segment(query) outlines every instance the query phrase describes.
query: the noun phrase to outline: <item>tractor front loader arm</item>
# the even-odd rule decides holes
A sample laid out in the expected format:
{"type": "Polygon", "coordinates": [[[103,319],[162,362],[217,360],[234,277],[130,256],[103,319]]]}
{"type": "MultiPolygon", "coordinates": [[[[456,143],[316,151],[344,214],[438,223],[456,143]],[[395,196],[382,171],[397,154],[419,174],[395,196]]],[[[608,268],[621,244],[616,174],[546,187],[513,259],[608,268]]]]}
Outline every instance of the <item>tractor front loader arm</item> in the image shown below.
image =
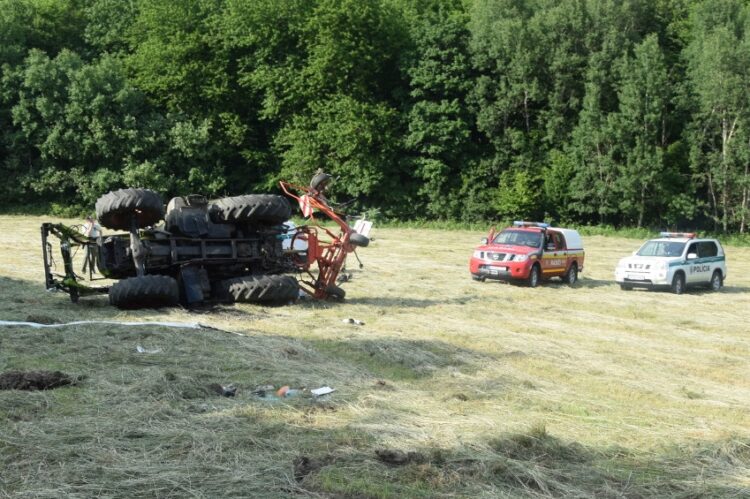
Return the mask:
{"type": "Polygon", "coordinates": [[[68,293],[72,302],[77,302],[80,296],[107,292],[109,287],[92,287],[80,283],[74,271],[72,248],[83,247],[97,244],[72,228],[63,224],[43,223],[41,227],[42,248],[45,276],[45,285],[47,290],[59,290],[68,293]],[[53,236],[59,240],[64,274],[54,273],[57,266],[54,257],[52,244],[49,236],[53,236]]]}

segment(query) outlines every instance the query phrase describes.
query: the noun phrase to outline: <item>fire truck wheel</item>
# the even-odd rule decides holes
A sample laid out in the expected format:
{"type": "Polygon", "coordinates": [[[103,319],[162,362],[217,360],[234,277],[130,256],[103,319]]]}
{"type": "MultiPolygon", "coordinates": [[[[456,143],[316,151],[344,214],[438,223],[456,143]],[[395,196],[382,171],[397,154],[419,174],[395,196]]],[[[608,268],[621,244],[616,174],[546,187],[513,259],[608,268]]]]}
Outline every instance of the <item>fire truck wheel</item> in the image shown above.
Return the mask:
{"type": "Polygon", "coordinates": [[[365,236],[358,233],[352,233],[350,236],[349,241],[353,246],[362,247],[367,247],[370,241],[368,237],[365,236]]]}
{"type": "Polygon", "coordinates": [[[223,198],[212,202],[210,209],[211,219],[217,223],[254,223],[268,225],[275,225],[283,223],[291,217],[291,206],[285,197],[267,194],[252,194],[240,196],[223,198]]]}
{"type": "Polygon", "coordinates": [[[282,304],[296,300],[299,295],[299,283],[294,277],[286,275],[262,275],[260,276],[244,276],[220,281],[215,287],[214,291],[218,298],[234,302],[247,303],[282,304]]]}
{"type": "Polygon", "coordinates": [[[344,301],[346,294],[345,290],[338,286],[332,284],[326,288],[326,292],[328,296],[328,299],[335,301],[344,301]]]}
{"type": "Polygon", "coordinates": [[[578,270],[577,263],[573,262],[568,270],[565,277],[565,281],[567,285],[572,286],[577,282],[578,278],[578,270]]]}
{"type": "Polygon", "coordinates": [[[156,308],[164,306],[176,306],[179,300],[179,290],[177,281],[172,277],[160,275],[147,275],[121,280],[112,285],[109,290],[109,298],[110,304],[122,309],[156,308]]]}
{"type": "Polygon", "coordinates": [[[138,228],[143,228],[154,224],[163,218],[164,210],[162,199],[156,192],[146,189],[138,189],[130,188],[109,192],[98,199],[95,206],[97,217],[102,226],[115,230],[129,230],[131,226],[131,219],[135,217],[138,228]]]}
{"type": "Polygon", "coordinates": [[[531,269],[528,276],[527,281],[528,286],[533,288],[538,286],[541,279],[540,267],[536,264],[534,264],[531,269]]]}

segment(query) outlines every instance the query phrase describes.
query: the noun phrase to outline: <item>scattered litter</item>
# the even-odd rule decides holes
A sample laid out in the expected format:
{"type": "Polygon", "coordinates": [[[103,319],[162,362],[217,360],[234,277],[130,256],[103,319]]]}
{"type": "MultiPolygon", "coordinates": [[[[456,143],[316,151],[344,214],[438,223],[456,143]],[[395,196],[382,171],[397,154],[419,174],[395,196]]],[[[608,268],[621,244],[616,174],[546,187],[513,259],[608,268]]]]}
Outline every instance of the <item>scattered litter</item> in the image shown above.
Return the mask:
{"type": "Polygon", "coordinates": [[[328,386],[324,386],[319,388],[310,390],[311,394],[316,397],[317,397],[329,394],[335,391],[335,389],[328,386]]]}
{"type": "Polygon", "coordinates": [[[0,374],[0,390],[26,390],[31,391],[52,389],[68,385],[75,385],[81,378],[76,377],[57,371],[53,372],[47,371],[31,371],[27,372],[19,371],[8,371],[0,374]]]}
{"type": "Polygon", "coordinates": [[[387,390],[392,391],[396,388],[392,385],[383,380],[378,380],[374,382],[374,387],[378,389],[387,390]]]}
{"type": "Polygon", "coordinates": [[[263,385],[256,387],[251,393],[254,395],[261,397],[265,397],[268,392],[273,392],[276,388],[272,385],[263,385]]]}
{"type": "Polygon", "coordinates": [[[352,318],[342,319],[342,323],[353,324],[361,326],[365,324],[363,321],[356,319],[352,318]]]}
{"type": "Polygon", "coordinates": [[[213,383],[206,386],[208,389],[219,395],[227,397],[235,397],[237,389],[234,385],[230,385],[224,386],[217,383],[213,383]]]}
{"type": "Polygon", "coordinates": [[[276,391],[276,395],[281,398],[293,397],[298,395],[303,391],[298,389],[292,389],[286,385],[280,388],[276,391]]]}
{"type": "Polygon", "coordinates": [[[137,345],[135,350],[139,353],[147,354],[151,354],[160,353],[162,350],[160,348],[154,349],[146,349],[142,346],[141,345],[137,345]]]}

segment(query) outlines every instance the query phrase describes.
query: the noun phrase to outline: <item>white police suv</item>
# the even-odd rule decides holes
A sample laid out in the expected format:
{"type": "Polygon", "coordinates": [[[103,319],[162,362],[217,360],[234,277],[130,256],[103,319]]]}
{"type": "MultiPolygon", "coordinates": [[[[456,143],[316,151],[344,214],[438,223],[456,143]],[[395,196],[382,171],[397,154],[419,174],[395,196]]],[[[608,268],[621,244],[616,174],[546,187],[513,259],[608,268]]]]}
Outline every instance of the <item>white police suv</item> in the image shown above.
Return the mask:
{"type": "Polygon", "coordinates": [[[726,278],[725,254],[721,244],[715,239],[697,239],[694,233],[680,233],[662,232],[660,238],[647,241],[631,256],[620,260],[615,270],[615,280],[624,291],[637,287],[652,288],[668,288],[676,294],[681,294],[690,286],[705,286],[714,291],[718,291],[726,278]]]}

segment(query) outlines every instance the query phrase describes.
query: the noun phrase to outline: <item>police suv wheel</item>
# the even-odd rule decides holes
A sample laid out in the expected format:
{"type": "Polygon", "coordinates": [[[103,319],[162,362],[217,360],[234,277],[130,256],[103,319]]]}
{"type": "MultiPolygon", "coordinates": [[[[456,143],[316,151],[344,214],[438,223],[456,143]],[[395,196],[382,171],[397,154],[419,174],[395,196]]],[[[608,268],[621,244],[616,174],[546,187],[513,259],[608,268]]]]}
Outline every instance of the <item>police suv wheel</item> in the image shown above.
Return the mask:
{"type": "Polygon", "coordinates": [[[672,281],[671,288],[672,292],[679,295],[684,293],[685,289],[685,279],[684,275],[680,272],[675,274],[672,281]]]}
{"type": "Polygon", "coordinates": [[[710,289],[715,292],[719,291],[723,285],[723,281],[722,276],[720,271],[716,270],[713,274],[710,283],[710,289]]]}

